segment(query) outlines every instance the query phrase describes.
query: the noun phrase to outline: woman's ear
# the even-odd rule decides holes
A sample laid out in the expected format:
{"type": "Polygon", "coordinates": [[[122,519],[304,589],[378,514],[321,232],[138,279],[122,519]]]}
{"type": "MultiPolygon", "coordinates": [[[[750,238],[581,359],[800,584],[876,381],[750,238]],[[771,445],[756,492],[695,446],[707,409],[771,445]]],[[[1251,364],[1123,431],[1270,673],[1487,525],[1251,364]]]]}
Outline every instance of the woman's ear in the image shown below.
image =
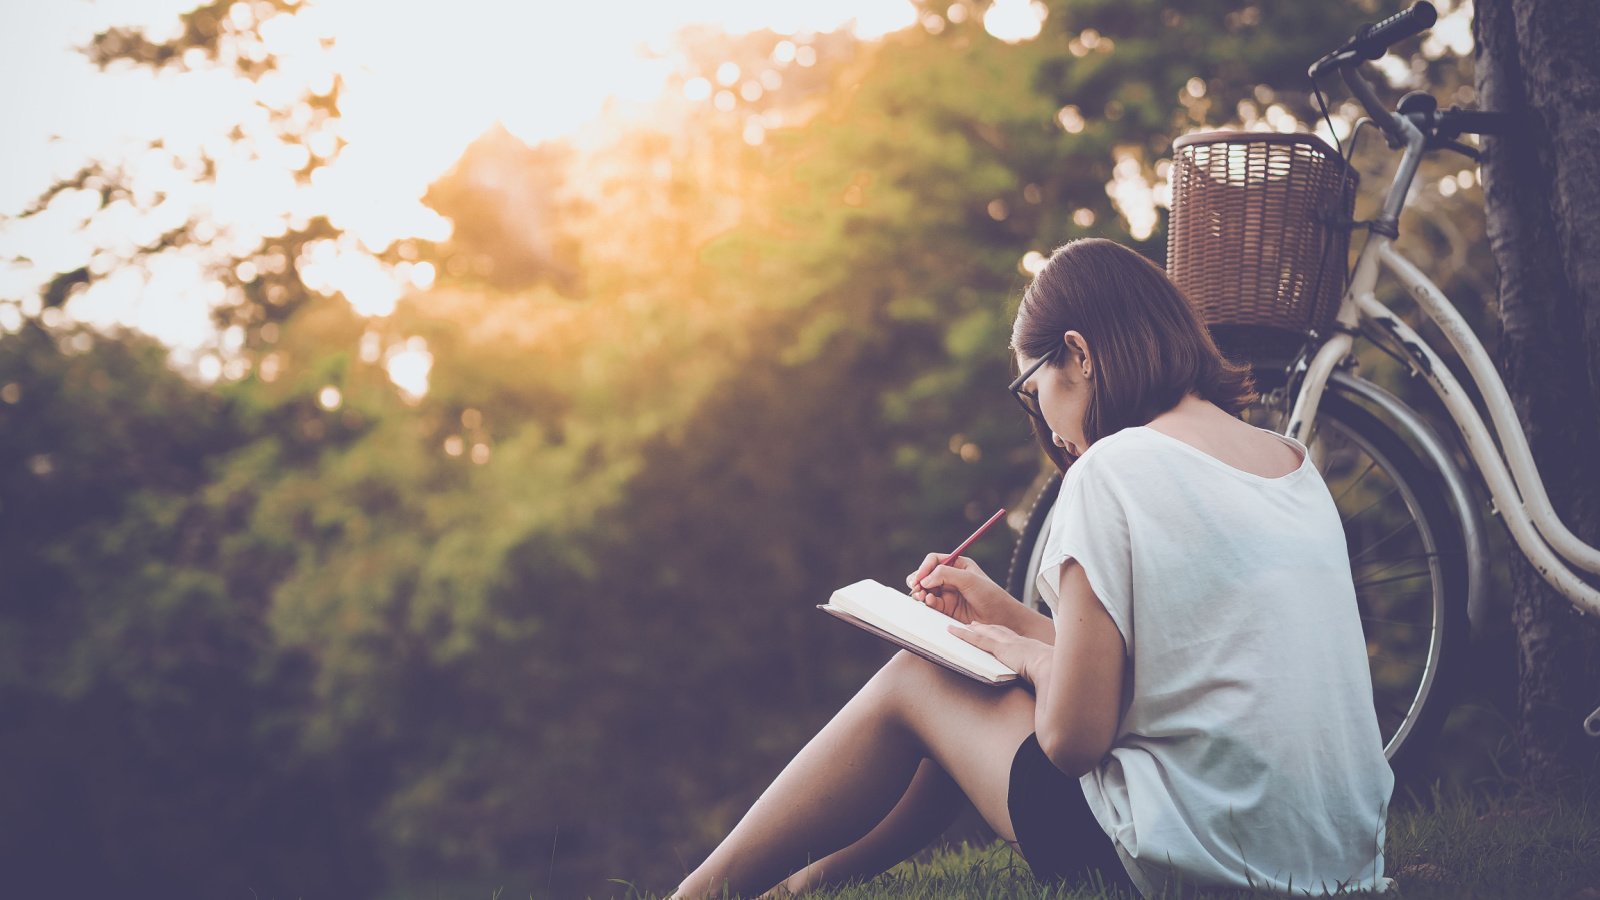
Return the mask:
{"type": "Polygon", "coordinates": [[[1074,330],[1063,333],[1063,342],[1067,345],[1068,364],[1078,367],[1080,375],[1085,379],[1093,378],[1093,364],[1085,341],[1080,333],[1074,330]]]}

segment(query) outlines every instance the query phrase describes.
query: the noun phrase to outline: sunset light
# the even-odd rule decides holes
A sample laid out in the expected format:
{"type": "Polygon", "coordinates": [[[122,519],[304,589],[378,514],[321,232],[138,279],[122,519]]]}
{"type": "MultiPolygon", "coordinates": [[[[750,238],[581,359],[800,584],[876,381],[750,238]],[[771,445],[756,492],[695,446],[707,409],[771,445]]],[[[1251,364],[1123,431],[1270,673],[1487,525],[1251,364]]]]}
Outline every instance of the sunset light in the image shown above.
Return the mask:
{"type": "Polygon", "coordinates": [[[1037,0],[996,0],[984,14],[984,27],[991,35],[1008,42],[1018,42],[1035,38],[1041,33],[1044,21],[1048,14],[1046,7],[1037,0]]]}
{"type": "MultiPolygon", "coordinates": [[[[916,9],[908,0],[821,0],[805,4],[696,0],[668,4],[503,3],[498,0],[460,0],[447,6],[402,6],[370,0],[305,0],[292,15],[273,15],[269,3],[236,2],[227,13],[232,24],[246,28],[261,14],[260,41],[238,51],[249,58],[274,57],[279,67],[251,86],[193,56],[194,71],[154,73],[117,66],[101,74],[72,49],[112,25],[143,27],[151,40],[172,39],[192,1],[117,0],[93,4],[30,4],[0,36],[0,59],[14,82],[55,83],[55,92],[13,92],[0,99],[0,114],[8,123],[8,164],[0,173],[0,208],[17,210],[84,159],[111,156],[158,140],[165,151],[217,160],[217,182],[207,191],[155,152],[131,170],[148,193],[167,200],[143,217],[107,210],[80,236],[83,242],[142,244],[176,224],[187,209],[203,208],[238,249],[323,213],[351,239],[315,247],[305,269],[308,288],[347,296],[361,315],[386,316],[405,290],[425,290],[435,277],[430,263],[397,273],[370,257],[406,237],[446,240],[452,224],[419,201],[425,188],[456,160],[467,145],[497,122],[529,145],[559,137],[575,139],[605,110],[641,109],[669,90],[729,108],[782,85],[779,72],[743,79],[732,62],[717,71],[717,85],[696,77],[674,88],[671,77],[683,60],[674,35],[684,26],[710,26],[734,34],[765,28],[790,37],[774,64],[808,67],[817,61],[811,35],[843,27],[868,40],[917,23],[916,9]],[[299,92],[326,93],[341,86],[340,115],[296,145],[258,139],[243,156],[201,111],[260,100],[246,128],[267,131],[267,106],[288,107],[299,92]],[[316,156],[325,162],[309,185],[295,185],[289,176],[316,156]]],[[[181,349],[209,341],[204,311],[223,298],[203,282],[200,256],[172,253],[158,265],[113,272],[74,299],[72,313],[91,322],[132,324],[181,349]]],[[[25,296],[82,251],[60,238],[64,222],[87,215],[88,192],[67,192],[29,222],[11,224],[5,233],[8,249],[32,264],[0,264],[0,296],[25,296]]],[[[753,121],[742,130],[745,143],[759,144],[768,125],[753,121]]],[[[5,314],[0,329],[16,324],[5,314]]]]}

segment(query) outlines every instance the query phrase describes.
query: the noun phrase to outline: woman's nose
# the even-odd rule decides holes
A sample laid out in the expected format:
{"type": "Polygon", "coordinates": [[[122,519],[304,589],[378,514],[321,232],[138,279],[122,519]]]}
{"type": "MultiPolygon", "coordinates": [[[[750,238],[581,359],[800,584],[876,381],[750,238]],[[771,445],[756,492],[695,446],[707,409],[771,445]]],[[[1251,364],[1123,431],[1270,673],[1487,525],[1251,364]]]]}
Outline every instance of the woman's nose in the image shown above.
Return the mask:
{"type": "Polygon", "coordinates": [[[1052,430],[1051,434],[1054,445],[1063,449],[1067,449],[1067,443],[1060,435],[1053,431],[1052,430]]]}

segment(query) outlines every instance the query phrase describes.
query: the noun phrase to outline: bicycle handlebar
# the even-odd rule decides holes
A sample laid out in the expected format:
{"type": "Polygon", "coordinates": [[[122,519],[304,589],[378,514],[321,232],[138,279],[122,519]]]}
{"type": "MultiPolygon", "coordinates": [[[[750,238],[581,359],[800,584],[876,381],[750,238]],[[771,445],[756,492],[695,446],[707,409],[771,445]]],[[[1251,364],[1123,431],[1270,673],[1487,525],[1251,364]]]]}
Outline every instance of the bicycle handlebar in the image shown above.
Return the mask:
{"type": "Polygon", "coordinates": [[[1499,112],[1451,108],[1438,112],[1436,122],[1436,133],[1439,137],[1447,139],[1466,133],[1496,135],[1504,134],[1511,125],[1507,114],[1499,112]]]}
{"type": "Polygon", "coordinates": [[[1314,80],[1330,70],[1337,69],[1352,92],[1384,134],[1391,148],[1405,144],[1404,124],[1384,107],[1371,86],[1359,72],[1361,62],[1379,59],[1394,43],[1430,28],[1437,21],[1437,10],[1428,0],[1420,0],[1411,7],[1378,23],[1364,26],[1341,47],[1325,55],[1309,67],[1308,76],[1314,80]]]}
{"type": "Polygon", "coordinates": [[[1419,33],[1433,26],[1437,19],[1437,12],[1432,3],[1422,0],[1409,8],[1374,25],[1365,27],[1358,32],[1350,48],[1365,60],[1375,60],[1383,56],[1389,47],[1401,40],[1419,33]]]}
{"type": "Polygon", "coordinates": [[[1421,0],[1411,7],[1378,23],[1364,26],[1342,46],[1321,58],[1308,69],[1308,75],[1314,79],[1334,68],[1341,68],[1353,63],[1379,59],[1394,43],[1430,28],[1437,20],[1436,8],[1426,0],[1421,0]]]}

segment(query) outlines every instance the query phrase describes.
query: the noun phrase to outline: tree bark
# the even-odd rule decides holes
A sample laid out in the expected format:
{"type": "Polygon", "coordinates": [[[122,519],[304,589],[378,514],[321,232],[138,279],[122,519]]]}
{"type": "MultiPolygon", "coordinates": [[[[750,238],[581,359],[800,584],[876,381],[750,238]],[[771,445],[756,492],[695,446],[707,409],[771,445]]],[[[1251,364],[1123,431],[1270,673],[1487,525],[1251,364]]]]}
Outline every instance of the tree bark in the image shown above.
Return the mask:
{"type": "MultiPolygon", "coordinates": [[[[1589,0],[1479,0],[1475,12],[1478,108],[1518,114],[1518,125],[1503,136],[1483,138],[1482,170],[1489,242],[1499,268],[1499,365],[1559,519],[1588,544],[1600,545],[1600,53],[1600,12],[1589,0]]],[[[1513,622],[1517,635],[1519,684],[1516,729],[1524,778],[1530,786],[1548,791],[1576,778],[1595,780],[1600,774],[1600,741],[1582,733],[1581,719],[1600,704],[1600,626],[1547,584],[1521,554],[1512,554],[1513,622]]],[[[1580,572],[1591,585],[1600,580],[1580,572]]]]}

